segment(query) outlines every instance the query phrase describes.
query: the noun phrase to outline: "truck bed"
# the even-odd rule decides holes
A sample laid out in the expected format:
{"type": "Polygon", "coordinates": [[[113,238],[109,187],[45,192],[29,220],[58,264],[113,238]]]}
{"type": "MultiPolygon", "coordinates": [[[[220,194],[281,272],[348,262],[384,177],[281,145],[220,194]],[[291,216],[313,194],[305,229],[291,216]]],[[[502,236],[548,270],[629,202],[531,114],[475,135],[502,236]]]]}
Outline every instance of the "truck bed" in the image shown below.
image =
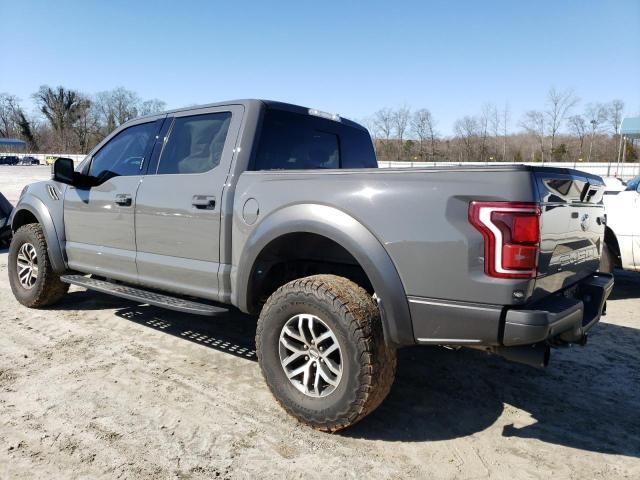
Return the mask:
{"type": "MultiPolygon", "coordinates": [[[[596,270],[603,227],[595,221],[602,213],[601,194],[591,197],[588,203],[581,203],[579,197],[588,182],[596,189],[600,182],[598,178],[575,170],[542,168],[520,165],[484,167],[452,166],[447,168],[335,170],[244,172],[238,181],[235,204],[241,207],[249,197],[258,200],[262,219],[277,210],[293,204],[327,205],[345,213],[365,226],[387,250],[399,273],[408,296],[514,306],[534,300],[565,286],[596,270]],[[538,275],[535,280],[494,279],[484,274],[483,238],[468,220],[469,201],[538,202],[543,210],[541,217],[542,241],[538,275]],[[551,188],[554,181],[571,184],[565,196],[551,188]],[[586,213],[592,221],[587,231],[581,230],[580,221],[586,213]],[[526,295],[514,299],[513,290],[522,290],[526,295]]],[[[246,229],[235,229],[234,244],[236,234],[248,236],[246,229]]],[[[236,219],[242,218],[241,212],[237,211],[236,219]]]]}

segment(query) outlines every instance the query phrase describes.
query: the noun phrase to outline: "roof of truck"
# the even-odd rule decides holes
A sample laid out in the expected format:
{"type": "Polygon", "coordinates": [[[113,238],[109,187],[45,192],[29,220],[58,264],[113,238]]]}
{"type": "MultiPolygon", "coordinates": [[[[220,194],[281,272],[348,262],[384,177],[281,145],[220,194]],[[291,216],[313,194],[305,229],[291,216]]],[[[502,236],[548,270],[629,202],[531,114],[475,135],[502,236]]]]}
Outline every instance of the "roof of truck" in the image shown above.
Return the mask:
{"type": "MultiPolygon", "coordinates": [[[[309,115],[312,108],[302,106],[278,101],[262,99],[237,99],[235,100],[231,100],[199,105],[193,105],[161,112],[163,114],[170,114],[197,109],[224,106],[233,105],[244,105],[246,106],[260,104],[260,103],[265,105],[269,108],[288,111],[295,113],[309,115]]],[[[340,117],[340,122],[349,126],[366,130],[365,127],[353,121],[336,114],[340,117]]],[[[147,115],[148,117],[159,115],[157,114],[147,115]]]]}

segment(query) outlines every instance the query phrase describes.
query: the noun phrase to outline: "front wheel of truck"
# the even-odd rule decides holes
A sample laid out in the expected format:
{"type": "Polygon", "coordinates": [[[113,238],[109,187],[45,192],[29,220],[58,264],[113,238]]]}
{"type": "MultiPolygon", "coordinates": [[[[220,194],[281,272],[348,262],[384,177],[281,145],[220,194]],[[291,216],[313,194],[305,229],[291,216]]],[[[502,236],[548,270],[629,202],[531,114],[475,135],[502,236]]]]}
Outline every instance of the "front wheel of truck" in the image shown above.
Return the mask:
{"type": "Polygon", "coordinates": [[[343,429],[357,422],[377,408],[389,392],[394,380],[396,363],[396,350],[385,343],[379,311],[376,302],[364,289],[348,279],[332,275],[316,275],[292,281],[279,288],[266,302],[259,317],[256,336],[256,349],[263,375],[273,395],[286,411],[300,421],[322,431],[333,432],[343,429]]]}
{"type": "Polygon", "coordinates": [[[22,226],[15,232],[10,245],[8,259],[8,269],[10,285],[15,298],[23,305],[32,308],[41,308],[55,303],[68,292],[69,285],[60,281],[59,277],[53,270],[47,251],[46,241],[41,225],[34,223],[22,226]]]}

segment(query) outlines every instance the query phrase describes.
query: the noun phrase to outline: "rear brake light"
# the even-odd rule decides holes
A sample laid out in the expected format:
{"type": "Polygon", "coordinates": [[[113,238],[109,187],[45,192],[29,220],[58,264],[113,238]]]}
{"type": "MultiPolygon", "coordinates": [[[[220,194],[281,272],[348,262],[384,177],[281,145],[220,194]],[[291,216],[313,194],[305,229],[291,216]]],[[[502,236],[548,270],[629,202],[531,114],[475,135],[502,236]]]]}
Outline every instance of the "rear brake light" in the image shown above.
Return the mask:
{"type": "Polygon", "coordinates": [[[485,273],[490,276],[500,278],[534,278],[536,274],[540,239],[540,208],[534,203],[496,202],[484,202],[472,201],[469,208],[469,221],[484,236],[484,255],[485,273]]]}

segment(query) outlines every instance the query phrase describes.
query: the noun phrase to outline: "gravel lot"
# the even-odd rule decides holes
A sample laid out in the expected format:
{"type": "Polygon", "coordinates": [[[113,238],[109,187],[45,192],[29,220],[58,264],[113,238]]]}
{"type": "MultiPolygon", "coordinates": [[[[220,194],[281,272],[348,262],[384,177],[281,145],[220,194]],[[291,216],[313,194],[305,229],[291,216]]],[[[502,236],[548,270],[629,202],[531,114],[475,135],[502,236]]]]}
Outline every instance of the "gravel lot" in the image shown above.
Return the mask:
{"type": "MultiPolygon", "coordinates": [[[[255,320],[235,312],[210,319],[166,311],[74,288],[58,307],[45,310],[28,310],[14,300],[7,280],[7,250],[0,250],[0,317],[3,323],[0,338],[0,478],[22,479],[43,478],[455,478],[640,478],[640,274],[619,273],[606,318],[593,330],[588,347],[553,351],[550,368],[540,371],[473,351],[418,348],[401,350],[397,380],[389,398],[374,414],[346,432],[332,435],[319,433],[297,424],[278,407],[261,378],[254,351],[255,320]]],[[[48,177],[49,167],[0,167],[0,190],[15,204],[24,183],[48,177]]]]}

